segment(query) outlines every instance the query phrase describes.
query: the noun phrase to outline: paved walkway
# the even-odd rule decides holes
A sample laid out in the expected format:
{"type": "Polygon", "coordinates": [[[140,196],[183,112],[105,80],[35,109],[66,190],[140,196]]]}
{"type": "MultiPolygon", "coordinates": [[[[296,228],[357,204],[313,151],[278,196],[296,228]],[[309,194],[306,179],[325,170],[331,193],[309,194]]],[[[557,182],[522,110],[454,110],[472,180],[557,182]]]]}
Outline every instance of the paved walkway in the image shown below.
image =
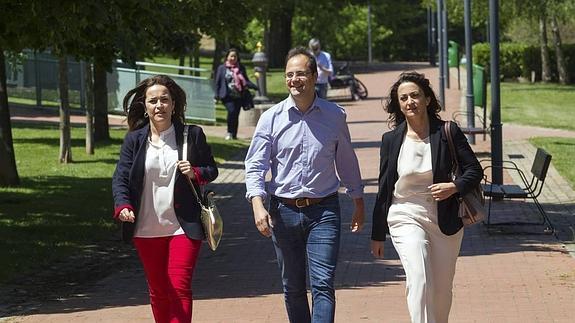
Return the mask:
{"type": "MultiPolygon", "coordinates": [[[[563,242],[552,235],[487,234],[485,226],[481,224],[466,230],[454,286],[454,300],[450,318],[454,322],[572,322],[575,305],[575,259],[568,254],[564,241],[574,238],[565,233],[563,242]]],[[[204,247],[194,278],[194,322],[287,322],[281,290],[279,274],[271,241],[261,236],[255,228],[249,206],[244,199],[243,162],[238,160],[226,162],[217,181],[210,185],[218,193],[219,205],[225,220],[225,235],[220,248],[214,253],[204,247]]],[[[409,322],[405,299],[405,277],[396,253],[390,241],[385,244],[385,260],[374,260],[368,251],[371,221],[368,215],[368,223],[360,234],[351,234],[344,228],[341,254],[337,274],[337,301],[336,322],[409,322]]],[[[72,297],[38,305],[27,315],[8,318],[9,322],[152,322],[143,273],[133,256],[133,266],[86,287],[83,292],[72,297]]],[[[369,88],[370,100],[344,103],[348,116],[348,121],[366,187],[366,206],[369,214],[373,206],[377,182],[379,144],[382,133],[388,130],[381,101],[400,71],[391,64],[386,71],[358,76],[369,88]]],[[[554,169],[553,164],[541,200],[560,230],[575,229],[573,207],[575,195],[554,169]]],[[[524,165],[530,165],[529,159],[534,153],[534,148],[525,141],[527,132],[513,132],[515,128],[504,126],[504,155],[520,153],[526,156],[524,165]]],[[[529,203],[494,203],[494,213],[507,217],[520,215],[530,217],[535,215],[529,203]]],[[[447,89],[446,119],[459,107],[461,92],[455,89],[447,89]]],[[[351,200],[342,195],[343,227],[347,228],[350,220],[351,200]]],[[[437,69],[418,64],[413,67],[426,73],[433,83],[437,83],[437,69]]],[[[480,154],[488,153],[489,143],[478,139],[475,149],[480,154]]],[[[223,135],[222,128],[204,127],[207,133],[223,135]]],[[[253,128],[242,128],[240,138],[250,138],[253,128]]]]}

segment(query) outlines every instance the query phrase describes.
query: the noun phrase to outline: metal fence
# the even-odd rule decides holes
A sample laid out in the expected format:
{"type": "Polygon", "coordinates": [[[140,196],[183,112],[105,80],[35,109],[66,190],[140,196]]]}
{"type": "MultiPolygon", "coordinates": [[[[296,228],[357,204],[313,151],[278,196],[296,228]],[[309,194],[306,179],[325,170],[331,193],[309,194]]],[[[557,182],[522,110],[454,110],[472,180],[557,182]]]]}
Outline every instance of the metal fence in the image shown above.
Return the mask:
{"type": "MultiPolygon", "coordinates": [[[[205,69],[144,62],[136,62],[135,68],[129,68],[119,60],[113,67],[112,72],[107,74],[108,102],[108,111],[122,112],[122,101],[125,94],[142,80],[150,76],[160,74],[150,69],[161,69],[163,74],[170,76],[183,88],[187,95],[187,101],[186,118],[216,122],[215,113],[214,92],[212,80],[207,76],[200,75],[209,75],[209,70],[205,69]],[[180,69],[200,76],[185,75],[177,74],[180,69]]],[[[57,105],[59,101],[58,88],[58,62],[56,58],[46,53],[35,53],[31,51],[25,51],[20,55],[6,62],[8,93],[10,98],[38,106],[57,105]]],[[[83,62],[68,60],[69,95],[70,103],[73,108],[85,109],[85,91],[83,62]]]]}

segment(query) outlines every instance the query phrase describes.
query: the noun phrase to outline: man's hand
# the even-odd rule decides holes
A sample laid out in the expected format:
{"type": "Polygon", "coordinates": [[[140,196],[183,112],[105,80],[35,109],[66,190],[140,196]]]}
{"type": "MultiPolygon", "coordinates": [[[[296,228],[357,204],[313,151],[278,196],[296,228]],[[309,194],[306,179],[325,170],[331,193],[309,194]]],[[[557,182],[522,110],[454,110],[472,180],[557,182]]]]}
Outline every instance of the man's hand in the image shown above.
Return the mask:
{"type": "Polygon", "coordinates": [[[256,226],[260,233],[266,237],[271,237],[273,225],[269,214],[265,208],[263,204],[263,200],[260,196],[256,196],[251,199],[254,216],[256,226]]]}
{"type": "Polygon", "coordinates": [[[371,252],[373,256],[379,259],[383,259],[384,255],[384,241],[381,241],[371,240],[371,252]]]}
{"type": "Polygon", "coordinates": [[[364,203],[363,198],[358,198],[353,200],[355,206],[350,227],[351,231],[355,233],[361,231],[363,227],[364,223],[364,203]]]}

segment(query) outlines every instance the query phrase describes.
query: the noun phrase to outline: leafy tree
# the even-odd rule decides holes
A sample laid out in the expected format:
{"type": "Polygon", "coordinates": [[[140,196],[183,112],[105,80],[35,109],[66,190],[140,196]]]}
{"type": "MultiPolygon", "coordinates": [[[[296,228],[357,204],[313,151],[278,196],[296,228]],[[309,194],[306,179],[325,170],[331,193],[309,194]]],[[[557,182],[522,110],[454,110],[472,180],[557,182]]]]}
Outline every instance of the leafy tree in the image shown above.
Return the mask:
{"type": "Polygon", "coordinates": [[[216,42],[216,50],[215,48],[212,64],[212,70],[214,71],[220,63],[222,54],[225,49],[231,46],[241,48],[240,44],[247,26],[254,16],[258,15],[259,10],[263,10],[267,6],[269,1],[277,1],[275,0],[269,0],[265,1],[251,0],[238,1],[230,0],[212,0],[205,3],[206,7],[204,12],[197,15],[196,29],[201,33],[212,36],[216,42]]]}

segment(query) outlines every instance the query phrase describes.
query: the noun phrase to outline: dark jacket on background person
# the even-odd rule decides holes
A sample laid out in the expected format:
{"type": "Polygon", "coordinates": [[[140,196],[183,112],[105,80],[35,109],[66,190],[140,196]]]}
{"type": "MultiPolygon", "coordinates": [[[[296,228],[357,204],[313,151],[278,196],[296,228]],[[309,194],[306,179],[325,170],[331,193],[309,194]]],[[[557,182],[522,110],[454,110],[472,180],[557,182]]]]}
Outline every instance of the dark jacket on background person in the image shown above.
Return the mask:
{"type": "MultiPolygon", "coordinates": [[[[462,221],[458,216],[459,204],[458,198],[464,195],[479,183],[483,177],[483,171],[464,135],[456,124],[452,122],[450,126],[454,144],[462,175],[453,181],[459,191],[447,199],[437,202],[438,226],[445,235],[452,235],[458,232],[463,226],[462,221]]],[[[398,179],[397,164],[400,151],[407,128],[405,120],[391,131],[383,134],[380,156],[379,191],[376,200],[373,213],[372,235],[371,240],[384,241],[389,230],[387,219],[388,212],[392,202],[395,184],[398,179]]],[[[445,121],[437,120],[430,120],[430,139],[432,159],[433,183],[452,182],[450,176],[453,165],[445,132],[442,128],[445,121]]]]}
{"type": "MultiPolygon", "coordinates": [[[[141,200],[144,183],[147,143],[150,130],[149,123],[143,127],[128,133],[123,142],[118,163],[112,179],[112,186],[115,210],[114,214],[116,218],[123,208],[132,209],[135,215],[135,223],[122,222],[122,236],[124,241],[130,242],[133,237],[136,223],[138,219],[139,205],[141,200]]],[[[174,208],[177,220],[188,238],[201,240],[205,237],[200,219],[200,207],[184,175],[177,169],[174,190],[174,208]]],[[[212,153],[202,129],[198,126],[190,125],[188,133],[188,158],[193,168],[199,171],[201,181],[205,183],[213,181],[219,174],[212,153]]],[[[184,125],[178,122],[174,122],[178,152],[178,159],[182,159],[183,135],[184,125]]],[[[197,192],[201,192],[196,179],[194,183],[197,192]]]]}
{"type": "MultiPolygon", "coordinates": [[[[230,95],[228,86],[225,77],[227,68],[225,64],[221,64],[218,68],[215,75],[215,93],[216,99],[223,101],[230,100],[229,94],[230,95]]],[[[244,66],[240,64],[240,72],[246,80],[246,87],[244,91],[239,99],[242,100],[241,106],[245,108],[253,108],[254,105],[253,100],[253,96],[249,93],[248,89],[258,90],[257,85],[250,81],[247,75],[246,70],[244,66]]]]}

